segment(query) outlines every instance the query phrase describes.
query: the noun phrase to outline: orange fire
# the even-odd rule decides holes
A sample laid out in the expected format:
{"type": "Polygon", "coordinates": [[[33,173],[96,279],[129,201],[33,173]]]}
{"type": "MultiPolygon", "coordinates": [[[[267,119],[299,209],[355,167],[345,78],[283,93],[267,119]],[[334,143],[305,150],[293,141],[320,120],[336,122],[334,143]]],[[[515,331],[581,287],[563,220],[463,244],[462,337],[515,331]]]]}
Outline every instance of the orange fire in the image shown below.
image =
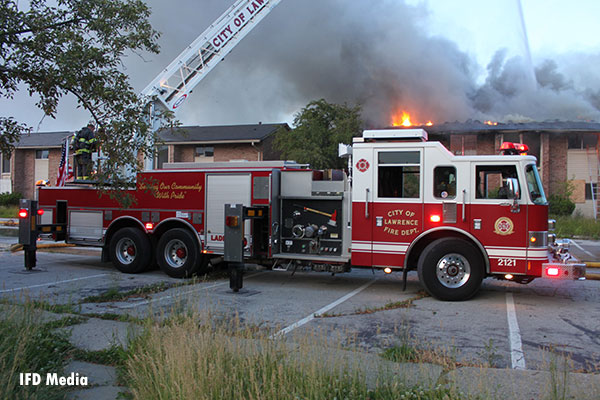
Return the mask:
{"type": "Polygon", "coordinates": [[[392,126],[397,127],[402,127],[421,126],[423,125],[428,126],[432,126],[433,122],[429,120],[425,123],[414,123],[411,121],[411,117],[409,113],[405,111],[402,111],[397,113],[392,116],[392,126]]]}
{"type": "Polygon", "coordinates": [[[490,121],[492,120],[488,120],[484,122],[484,124],[492,126],[497,126],[498,124],[498,122],[490,121]]]}

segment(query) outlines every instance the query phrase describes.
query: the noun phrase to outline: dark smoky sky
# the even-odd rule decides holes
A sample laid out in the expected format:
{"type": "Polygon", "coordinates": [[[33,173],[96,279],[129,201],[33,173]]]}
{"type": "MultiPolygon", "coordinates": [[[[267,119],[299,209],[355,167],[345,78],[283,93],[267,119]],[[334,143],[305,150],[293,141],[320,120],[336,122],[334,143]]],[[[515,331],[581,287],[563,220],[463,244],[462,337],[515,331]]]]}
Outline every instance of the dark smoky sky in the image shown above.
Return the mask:
{"type": "MultiPolygon", "coordinates": [[[[597,70],[600,54],[578,54],[558,55],[550,59],[537,59],[533,70],[524,59],[499,48],[488,65],[479,65],[472,56],[459,49],[458,45],[443,37],[428,35],[427,24],[429,13],[427,5],[408,5],[398,0],[284,0],[197,86],[177,116],[184,125],[207,125],[291,121],[293,115],[310,101],[321,98],[337,103],[362,104],[364,121],[371,127],[390,126],[393,114],[400,110],[410,111],[414,121],[464,121],[470,119],[506,121],[585,120],[600,120],[600,81],[597,70]]],[[[147,0],[153,10],[152,23],[161,33],[161,54],[126,57],[125,65],[135,88],[140,91],[189,44],[232,4],[234,0],[147,0]]],[[[68,112],[69,102],[65,102],[57,121],[41,126],[64,127],[50,129],[75,129],[88,119],[68,112]]]]}

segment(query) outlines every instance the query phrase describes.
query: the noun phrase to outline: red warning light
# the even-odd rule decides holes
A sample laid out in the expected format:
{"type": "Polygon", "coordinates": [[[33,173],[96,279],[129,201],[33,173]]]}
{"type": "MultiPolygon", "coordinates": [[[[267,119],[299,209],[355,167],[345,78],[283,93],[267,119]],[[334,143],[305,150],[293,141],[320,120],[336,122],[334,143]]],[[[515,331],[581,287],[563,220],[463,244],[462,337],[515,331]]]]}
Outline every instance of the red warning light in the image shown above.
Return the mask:
{"type": "Polygon", "coordinates": [[[38,209],[37,214],[41,216],[44,214],[44,210],[42,209],[38,209]]]}
{"type": "Polygon", "coordinates": [[[560,272],[560,269],[557,267],[548,267],[546,271],[548,276],[558,276],[560,272]]]}
{"type": "Polygon", "coordinates": [[[154,226],[153,227],[153,223],[149,222],[145,224],[145,228],[148,230],[152,230],[154,226]]]}
{"type": "Polygon", "coordinates": [[[435,214],[430,216],[430,221],[436,223],[440,222],[441,221],[441,217],[442,216],[438,215],[435,214]]]}
{"type": "Polygon", "coordinates": [[[28,210],[26,209],[21,209],[18,214],[20,218],[27,218],[28,216],[28,210]]]}

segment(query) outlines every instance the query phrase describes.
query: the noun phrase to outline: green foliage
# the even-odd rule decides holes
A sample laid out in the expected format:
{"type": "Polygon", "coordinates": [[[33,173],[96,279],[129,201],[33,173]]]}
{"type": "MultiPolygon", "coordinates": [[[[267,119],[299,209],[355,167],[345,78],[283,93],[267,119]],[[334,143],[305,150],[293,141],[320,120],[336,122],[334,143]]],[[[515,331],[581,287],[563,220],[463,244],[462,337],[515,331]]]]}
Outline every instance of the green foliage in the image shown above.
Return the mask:
{"type": "Polygon", "coordinates": [[[382,358],[392,361],[397,362],[417,362],[419,359],[418,351],[413,347],[405,343],[386,349],[381,355],[382,358]]]}
{"type": "Polygon", "coordinates": [[[72,348],[64,334],[56,333],[48,328],[42,323],[40,312],[29,306],[25,305],[2,308],[0,323],[0,398],[5,399],[35,398],[46,399],[59,399],[64,397],[63,388],[43,385],[35,386],[20,386],[19,381],[19,372],[35,372],[40,374],[44,380],[48,372],[61,374],[69,353],[72,348]]]}
{"type": "Polygon", "coordinates": [[[342,168],[346,166],[346,161],[338,157],[338,143],[350,144],[353,136],[360,136],[362,121],[360,117],[361,106],[349,106],[345,104],[341,105],[329,103],[323,99],[311,102],[294,117],[294,128],[291,132],[283,130],[277,133],[274,146],[277,150],[281,151],[283,158],[309,164],[315,169],[336,168],[342,168]]]}
{"type": "Polygon", "coordinates": [[[232,398],[249,399],[427,399],[451,400],[465,397],[449,388],[438,386],[432,388],[404,386],[402,376],[387,377],[384,372],[370,371],[379,378],[368,380],[360,371],[360,358],[352,359],[336,353],[334,348],[324,346],[326,339],[309,334],[297,337],[292,341],[273,339],[251,330],[245,331],[238,321],[230,325],[217,322],[213,316],[181,316],[165,324],[148,323],[145,327],[145,332],[129,343],[124,381],[128,384],[134,399],[228,399],[232,398]]]}
{"type": "Polygon", "coordinates": [[[19,208],[18,206],[7,206],[9,207],[4,206],[0,206],[0,218],[18,218],[18,214],[19,208]]]}
{"type": "Polygon", "coordinates": [[[551,195],[549,198],[549,213],[553,215],[564,216],[570,216],[573,212],[575,208],[575,203],[568,198],[561,195],[551,195]]]}
{"type": "MultiPolygon", "coordinates": [[[[59,101],[67,95],[76,97],[79,107],[84,108],[103,129],[98,129],[96,134],[106,160],[97,178],[100,188],[110,182],[116,190],[132,184],[132,175],[124,173],[124,165],[139,171],[137,153],[152,154],[156,137],[144,119],[144,109],[148,99],[142,99],[129,83],[128,76],[124,73],[121,59],[126,53],[143,51],[158,52],[157,39],[159,35],[149,23],[150,9],[143,0],[33,0],[29,2],[0,1],[0,97],[10,99],[19,90],[25,87],[29,94],[39,96],[39,101],[35,104],[48,116],[55,118],[59,101]]],[[[11,152],[21,135],[31,129],[8,116],[0,116],[0,150],[6,154],[11,152]]]]}
{"type": "Polygon", "coordinates": [[[19,202],[21,198],[23,198],[22,194],[17,192],[10,193],[6,192],[7,193],[0,193],[0,206],[14,206],[19,205],[19,202]]]}
{"type": "Polygon", "coordinates": [[[558,192],[549,196],[549,213],[553,215],[562,216],[570,216],[573,212],[575,208],[575,204],[570,198],[574,190],[573,182],[569,181],[561,182],[558,192]]]}
{"type": "Polygon", "coordinates": [[[600,239],[600,222],[592,218],[585,218],[581,216],[558,216],[552,215],[550,216],[556,220],[556,231],[557,237],[565,238],[582,237],[592,239],[600,239]]]}
{"type": "Polygon", "coordinates": [[[121,345],[113,344],[107,349],[91,351],[91,350],[74,349],[72,352],[74,358],[81,361],[105,365],[120,365],[124,363],[128,355],[121,345]]]}

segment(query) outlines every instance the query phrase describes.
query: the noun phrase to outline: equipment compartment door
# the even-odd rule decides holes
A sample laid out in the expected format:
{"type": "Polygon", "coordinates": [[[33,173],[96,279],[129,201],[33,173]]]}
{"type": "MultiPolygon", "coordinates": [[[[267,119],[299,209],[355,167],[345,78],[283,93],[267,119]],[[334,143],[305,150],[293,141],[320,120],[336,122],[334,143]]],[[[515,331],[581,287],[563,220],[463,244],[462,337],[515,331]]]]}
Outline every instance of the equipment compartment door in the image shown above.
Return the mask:
{"type": "MultiPolygon", "coordinates": [[[[205,222],[206,230],[206,237],[205,241],[208,249],[220,253],[224,250],[224,204],[242,204],[245,206],[251,206],[251,174],[207,174],[206,179],[206,218],[205,222]]],[[[249,241],[251,240],[250,229],[250,221],[246,221],[244,226],[245,238],[249,241]]]]}

